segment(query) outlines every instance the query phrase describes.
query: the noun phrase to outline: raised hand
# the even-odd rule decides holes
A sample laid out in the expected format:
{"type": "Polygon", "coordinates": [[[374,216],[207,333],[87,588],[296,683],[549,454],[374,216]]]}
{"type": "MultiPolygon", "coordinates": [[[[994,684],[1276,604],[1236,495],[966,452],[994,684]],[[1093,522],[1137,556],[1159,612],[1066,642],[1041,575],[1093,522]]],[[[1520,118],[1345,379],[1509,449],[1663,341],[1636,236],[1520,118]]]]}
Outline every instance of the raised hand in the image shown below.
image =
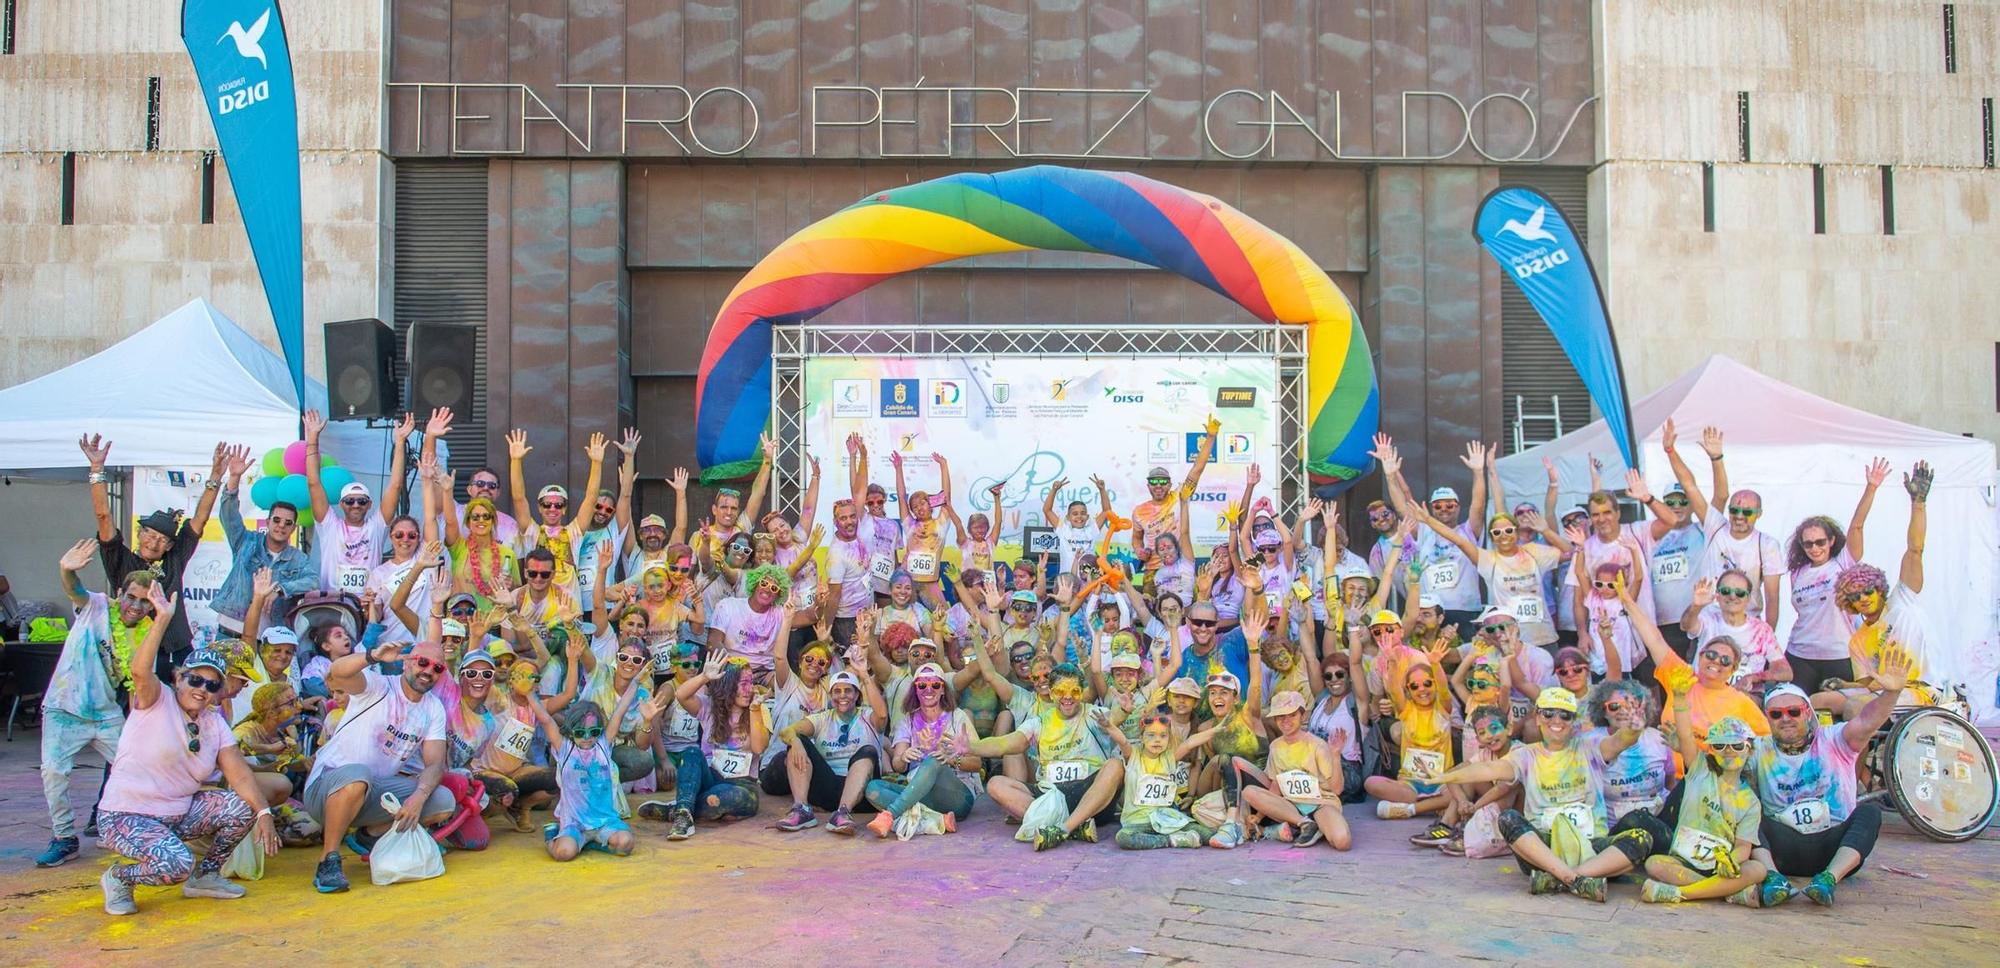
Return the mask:
{"type": "Polygon", "coordinates": [[[79,447],[86,457],[90,466],[96,470],[101,470],[107,461],[111,448],[111,442],[102,439],[101,435],[85,435],[79,439],[79,447]]]}
{"type": "Polygon", "coordinates": [[[1604,467],[1603,460],[1593,453],[1587,453],[1589,467],[1594,476],[1601,474],[1604,467]]]}
{"type": "Polygon", "coordinates": [[[270,567],[258,569],[253,575],[253,598],[267,598],[275,588],[275,584],[270,567]]]}
{"type": "Polygon", "coordinates": [[[1669,417],[1664,422],[1661,432],[1661,443],[1664,451],[1670,454],[1674,452],[1677,442],[1677,433],[1673,419],[1669,417]]]}
{"type": "Polygon", "coordinates": [[[772,436],[760,434],[760,449],[766,462],[775,462],[778,451],[778,442],[772,436]]]}
{"type": "Polygon", "coordinates": [[[1461,457],[1461,462],[1476,474],[1483,469],[1486,458],[1486,448],[1483,442],[1474,441],[1467,443],[1464,456],[1461,457]]]}
{"type": "Polygon", "coordinates": [[[1865,478],[1867,486],[1871,490],[1878,487],[1885,481],[1890,469],[1890,464],[1885,458],[1874,458],[1865,469],[1865,478]]]}
{"type": "Polygon", "coordinates": [[[1308,521],[1320,515],[1324,508],[1324,502],[1315,496],[1307,500],[1299,518],[1300,522],[1308,521]]]}
{"type": "Polygon", "coordinates": [[[1108,493],[1108,490],[1101,476],[1093,473],[1090,478],[1096,490],[1100,493],[1108,493]]]}
{"type": "Polygon", "coordinates": [[[1910,474],[1903,475],[1903,486],[1910,496],[1913,504],[1925,504],[1934,481],[1934,473],[1926,461],[1918,461],[1910,474]]]}
{"type": "Polygon", "coordinates": [[[1653,496],[1639,471],[1635,469],[1628,469],[1626,477],[1626,488],[1627,494],[1642,505],[1651,503],[1653,496]]]}
{"type": "Polygon", "coordinates": [[[426,423],[425,434],[427,438],[435,438],[443,436],[449,433],[455,420],[455,413],[447,406],[433,409],[426,423]]]}
{"type": "Polygon", "coordinates": [[[889,453],[890,462],[894,468],[902,468],[903,460],[900,452],[892,448],[889,453]]]}
{"type": "Polygon", "coordinates": [[[1551,485],[1556,485],[1559,481],[1559,474],[1556,466],[1551,458],[1543,457],[1542,462],[1548,480],[1551,485]]]}
{"type": "Polygon", "coordinates": [[[810,544],[817,544],[821,542],[824,536],[824,526],[819,524],[815,524],[810,532],[808,542],[810,544]]]}
{"type": "Polygon", "coordinates": [[[250,451],[248,445],[243,445],[231,449],[226,459],[226,471],[232,481],[240,481],[250,466],[250,451]]]}
{"type": "Polygon", "coordinates": [[[527,436],[525,431],[517,428],[509,432],[506,436],[510,460],[521,460],[534,449],[527,442],[527,436]]]}
{"type": "Polygon", "coordinates": [[[418,470],[420,480],[435,482],[437,478],[438,466],[434,452],[424,452],[419,455],[418,470]]]}
{"type": "Polygon", "coordinates": [[[685,492],[689,479],[689,473],[685,467],[676,467],[673,472],[665,481],[677,492],[685,492]]]}
{"type": "Polygon", "coordinates": [[[1253,485],[1260,482],[1262,478],[1261,468],[1259,464],[1251,463],[1246,470],[1246,484],[1253,485]]]}
{"type": "Polygon", "coordinates": [[[626,428],[616,445],[628,461],[632,460],[635,456],[641,437],[636,428],[626,428]]]}
{"type": "Polygon", "coordinates": [[[180,599],[179,593],[165,594],[163,590],[165,583],[161,581],[155,581],[148,587],[147,596],[154,609],[156,621],[167,622],[177,610],[180,599]]]}
{"type": "Polygon", "coordinates": [[[1374,437],[1375,448],[1369,454],[1376,459],[1385,475],[1393,475],[1399,471],[1401,464],[1399,455],[1391,437],[1387,434],[1378,432],[1374,437]]]}
{"type": "Polygon", "coordinates": [[[1723,457],[1724,433],[1718,428],[1710,426],[1704,428],[1702,432],[1701,444],[1702,450],[1713,460],[1723,457]]]}
{"type": "Polygon", "coordinates": [[[1210,414],[1207,418],[1203,426],[1204,430],[1206,436],[1212,437],[1218,433],[1220,428],[1220,421],[1215,415],[1210,414]]]}
{"type": "Polygon", "coordinates": [[[210,478],[212,480],[219,480],[224,470],[230,451],[230,445],[224,441],[216,444],[213,454],[210,478]]]}
{"type": "Polygon", "coordinates": [[[704,661],[702,671],[705,678],[712,681],[720,677],[727,662],[727,658],[722,650],[717,650],[709,655],[704,661]]]}
{"type": "Polygon", "coordinates": [[[806,457],[811,473],[814,478],[818,477],[821,471],[821,466],[819,458],[807,452],[806,457]]]}
{"type": "Polygon", "coordinates": [[[1563,529],[1563,534],[1570,543],[1580,547],[1587,541],[1588,533],[1581,522],[1567,525],[1563,529]]]}
{"type": "Polygon", "coordinates": [[[1053,495],[1059,495],[1067,485],[1068,481],[1067,477],[1060,477],[1050,484],[1050,493],[1053,495]]]}
{"type": "Polygon", "coordinates": [[[317,410],[309,409],[303,415],[301,420],[307,442],[316,441],[326,426],[327,420],[317,410]]]}
{"type": "Polygon", "coordinates": [[[444,555],[444,544],[438,540],[432,540],[425,543],[419,551],[417,558],[419,568],[434,568],[442,562],[444,555]]]}
{"type": "Polygon", "coordinates": [[[1517,524],[1526,529],[1539,533],[1545,529],[1546,523],[1540,512],[1533,510],[1525,510],[1517,515],[1517,524]]]}
{"type": "Polygon", "coordinates": [[[392,439],[399,445],[406,440],[415,431],[415,416],[413,412],[405,412],[392,430],[392,439]]]}
{"type": "Polygon", "coordinates": [[[87,538],[72,545],[59,559],[59,565],[62,571],[72,573],[77,572],[88,566],[97,549],[96,539],[87,538]]]}
{"type": "Polygon", "coordinates": [[[1698,608],[1704,608],[1715,601],[1715,581],[1710,578],[1701,578],[1692,592],[1692,604],[1698,608]]]}
{"type": "Polygon", "coordinates": [[[592,432],[585,447],[587,457],[594,462],[602,461],[608,444],[608,439],[601,432],[592,432]]]}
{"type": "Polygon", "coordinates": [[[1906,649],[1899,643],[1892,642],[1884,647],[1881,653],[1874,676],[1875,683],[1881,690],[1891,693],[1899,693],[1907,687],[1912,660],[1906,649]]]}

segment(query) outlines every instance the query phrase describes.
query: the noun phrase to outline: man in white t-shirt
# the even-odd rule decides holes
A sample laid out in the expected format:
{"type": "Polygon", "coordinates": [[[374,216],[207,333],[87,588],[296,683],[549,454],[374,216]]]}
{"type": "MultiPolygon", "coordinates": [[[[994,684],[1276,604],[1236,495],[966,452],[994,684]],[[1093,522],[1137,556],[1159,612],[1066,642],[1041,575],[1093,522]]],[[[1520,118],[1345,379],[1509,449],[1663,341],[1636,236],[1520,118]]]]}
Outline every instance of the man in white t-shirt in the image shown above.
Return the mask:
{"type": "Polygon", "coordinates": [[[316,411],[307,411],[303,419],[306,449],[305,472],[314,524],[313,551],[319,565],[321,588],[361,596],[367,585],[371,570],[385,557],[389,523],[395,517],[406,466],[405,443],[415,426],[413,414],[405,414],[392,433],[392,464],[380,510],[371,514],[372,496],[365,484],[351,480],[340,489],[338,514],[331,507],[323,479],[319,440],[327,420],[316,411]]]}
{"type": "Polygon", "coordinates": [[[456,804],[449,791],[439,788],[447,765],[445,708],[432,691],[450,672],[441,646],[421,641],[401,656],[397,644],[380,645],[372,654],[357,651],[333,661],[324,678],[329,688],[349,694],[342,716],[319,750],[301,796],[309,815],[323,826],[323,853],[313,880],[320,894],[346,891],[349,883],[341,869],[340,846],[351,828],[359,828],[349,843],[362,852],[391,827],[404,831],[417,824],[434,825],[449,820],[456,804]],[[401,657],[402,675],[391,678],[369,667],[371,662],[392,662],[401,657]],[[401,808],[391,813],[380,802],[384,793],[393,794],[401,801],[401,808]]]}
{"type": "MultiPolygon", "coordinates": [[[[1461,638],[1468,638],[1482,605],[1474,564],[1456,545],[1429,529],[1416,534],[1413,562],[1421,577],[1420,595],[1437,599],[1445,609],[1445,621],[1459,625],[1461,638]]],[[[1473,473],[1471,500],[1462,521],[1460,499],[1455,489],[1442,485],[1431,492],[1426,505],[1431,517],[1475,546],[1481,544],[1483,535],[1471,523],[1485,521],[1487,447],[1476,441],[1467,445],[1466,455],[1460,459],[1473,473]]],[[[1391,499],[1402,516],[1414,518],[1417,509],[1413,491],[1400,473],[1401,461],[1391,438],[1385,434],[1376,434],[1374,456],[1382,462],[1391,499]]]]}
{"type": "Polygon", "coordinates": [[[861,511],[857,502],[842,498],[834,504],[835,535],[828,547],[827,597],[834,605],[833,639],[843,647],[853,644],[856,615],[873,604],[873,592],[869,577],[870,547],[859,535],[861,511]]]}
{"type": "Polygon", "coordinates": [[[1779,627],[1780,581],[1786,570],[1787,560],[1778,539],[1755,529],[1763,511],[1761,496],[1753,490],[1730,491],[1724,460],[1722,431],[1714,427],[1703,428],[1701,448],[1711,461],[1713,495],[1728,495],[1726,505],[1716,508],[1707,501],[1673,446],[1676,437],[1671,419],[1662,427],[1663,446],[1667,449],[1677,480],[1690,499],[1690,510],[1705,532],[1706,539],[1697,578],[1716,579],[1729,570],[1741,570],[1752,579],[1751,612],[1759,612],[1772,629],[1779,627]]]}
{"type": "Polygon", "coordinates": [[[1059,520],[1055,512],[1055,501],[1068,483],[1068,478],[1060,478],[1051,484],[1044,496],[1042,511],[1045,523],[1053,529],[1058,540],[1059,573],[1076,573],[1076,558],[1083,554],[1093,554],[1103,535],[1103,524],[1112,512],[1107,488],[1100,477],[1093,475],[1091,479],[1096,488],[1100,506],[1100,513],[1093,517],[1084,501],[1072,500],[1067,504],[1064,514],[1059,520]]]}

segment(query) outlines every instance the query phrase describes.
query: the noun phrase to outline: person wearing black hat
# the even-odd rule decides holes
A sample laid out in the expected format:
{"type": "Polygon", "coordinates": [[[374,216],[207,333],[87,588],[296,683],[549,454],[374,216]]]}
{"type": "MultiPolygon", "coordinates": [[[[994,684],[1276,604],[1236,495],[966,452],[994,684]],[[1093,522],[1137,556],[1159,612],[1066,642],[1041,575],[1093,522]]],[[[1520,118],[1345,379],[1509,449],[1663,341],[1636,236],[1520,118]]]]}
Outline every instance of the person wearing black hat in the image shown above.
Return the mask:
{"type": "MultiPolygon", "coordinates": [[[[171,594],[180,590],[185,569],[197,549],[218,495],[225,464],[233,456],[248,460],[249,447],[217,443],[210,472],[193,515],[182,522],[179,510],[157,509],[140,520],[135,543],[129,547],[112,516],[105,466],[113,443],[97,434],[81,438],[78,445],[88,460],[93,511],[98,525],[99,552],[110,588],[123,588],[130,573],[145,570],[156,571],[171,594]]],[[[155,674],[165,678],[193,645],[185,609],[178,609],[173,616],[158,654],[155,674]]]]}

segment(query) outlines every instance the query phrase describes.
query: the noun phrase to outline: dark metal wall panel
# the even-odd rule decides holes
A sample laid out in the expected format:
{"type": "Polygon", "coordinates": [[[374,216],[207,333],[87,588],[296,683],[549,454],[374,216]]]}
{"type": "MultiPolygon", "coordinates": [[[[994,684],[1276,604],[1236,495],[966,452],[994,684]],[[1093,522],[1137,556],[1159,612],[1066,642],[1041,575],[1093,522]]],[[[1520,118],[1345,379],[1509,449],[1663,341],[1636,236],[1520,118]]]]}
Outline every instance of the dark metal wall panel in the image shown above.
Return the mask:
{"type": "MultiPolygon", "coordinates": [[[[405,344],[412,324],[466,326],[478,330],[475,344],[479,353],[473,362],[473,398],[471,412],[460,414],[447,440],[455,467],[472,468],[486,462],[488,398],[490,333],[487,329],[487,217],[489,201],[485,161],[406,161],[398,164],[395,172],[393,301],[396,331],[405,344]]],[[[398,354],[396,369],[399,386],[407,376],[407,354],[398,354]]],[[[406,395],[403,406],[418,411],[420,424],[429,412],[406,395]]]]}

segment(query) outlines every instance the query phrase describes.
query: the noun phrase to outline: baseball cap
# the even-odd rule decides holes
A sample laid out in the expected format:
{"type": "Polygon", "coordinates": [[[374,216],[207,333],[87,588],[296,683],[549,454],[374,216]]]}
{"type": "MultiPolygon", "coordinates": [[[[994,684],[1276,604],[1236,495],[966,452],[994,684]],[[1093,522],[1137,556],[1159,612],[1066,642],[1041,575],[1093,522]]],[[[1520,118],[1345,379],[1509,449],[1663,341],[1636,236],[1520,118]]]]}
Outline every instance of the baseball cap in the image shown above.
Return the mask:
{"type": "Polygon", "coordinates": [[[1010,602],[1014,604],[1024,604],[1033,605],[1037,604],[1037,599],[1034,593],[1029,590],[1016,590],[1010,597],[1010,602]]]}
{"type": "Polygon", "coordinates": [[[1751,741],[1754,735],[1752,728],[1741,718],[1728,716],[1712,724],[1707,732],[1706,743],[1710,747],[1751,741]]]}
{"type": "Polygon", "coordinates": [[[1581,516],[1588,517],[1589,513],[1585,506],[1580,504],[1573,505],[1563,511],[1558,521],[1565,521],[1573,516],[1581,516]]]}
{"type": "Polygon", "coordinates": [[[1274,717],[1291,713],[1302,712],[1306,707],[1306,700],[1297,691],[1285,690],[1274,695],[1269,706],[1265,712],[1265,717],[1274,717]]]}
{"type": "Polygon", "coordinates": [[[454,607],[462,602],[471,604],[477,607],[478,601],[476,597],[470,593],[461,592],[453,595],[447,599],[446,606],[447,610],[454,607]]]}
{"type": "Polygon", "coordinates": [[[297,646],[299,642],[298,636],[295,630],[288,625],[277,624],[263,629],[259,635],[260,641],[267,644],[285,644],[297,646]]]}
{"type": "Polygon", "coordinates": [[[1478,623],[1484,623],[1498,619],[1516,620],[1516,617],[1511,610],[1498,605],[1487,606],[1477,619],[1478,623]]]}
{"type": "Polygon", "coordinates": [[[1459,501],[1460,497],[1453,487],[1442,486],[1432,490],[1427,502],[1445,501],[1459,501]]]}
{"type": "Polygon", "coordinates": [[[1201,694],[1201,689],[1191,677],[1181,676],[1170,681],[1166,689],[1167,693],[1174,695],[1179,695],[1194,698],[1199,698],[1201,694]]]}
{"type": "Polygon", "coordinates": [[[1781,683],[1770,688],[1764,697],[1762,703],[1763,708],[1768,709],[1779,699],[1787,696],[1795,698],[1800,702],[1810,705],[1810,697],[1803,689],[1791,683],[1781,683]]]}
{"type": "Polygon", "coordinates": [[[1663,495],[1680,494],[1685,494],[1686,492],[1683,486],[1679,482],[1672,483],[1663,491],[1663,495]]]}
{"type": "Polygon", "coordinates": [[[343,499],[355,496],[372,499],[372,495],[366,485],[357,481],[346,484],[340,491],[339,497],[343,499]]]}
{"type": "Polygon", "coordinates": [[[1418,602],[1419,608],[1434,609],[1441,609],[1443,606],[1442,602],[1434,595],[1420,595],[1418,602]]]}
{"type": "MultiPolygon", "coordinates": [[[[912,677],[912,682],[927,680],[946,681],[946,677],[942,668],[934,663],[924,663],[915,670],[912,677]]],[[[836,681],[840,675],[846,675],[853,679],[852,674],[844,671],[836,674],[836,681]]]]}
{"type": "Polygon", "coordinates": [[[1112,656],[1109,661],[1109,666],[1111,670],[1124,669],[1139,670],[1142,665],[1140,658],[1136,653],[1122,652],[1112,656]]]}
{"type": "Polygon", "coordinates": [[[1575,713],[1577,709],[1575,694],[1561,687],[1548,687],[1541,690],[1536,699],[1535,705],[1539,709],[1552,709],[1575,713]]]}
{"type": "Polygon", "coordinates": [[[227,676],[226,661],[222,655],[214,649],[203,648],[191,651],[181,665],[182,670],[198,668],[209,668],[227,676]]]}
{"type": "Polygon", "coordinates": [[[542,488],[538,493],[538,500],[553,495],[559,497],[567,501],[568,496],[565,488],[560,485],[555,484],[551,484],[542,488]]]}
{"type": "Polygon", "coordinates": [[[850,672],[843,670],[832,675],[828,681],[829,691],[833,686],[846,685],[860,691],[860,686],[858,678],[850,672]]]}
{"type": "Polygon", "coordinates": [[[1350,562],[1346,562],[1337,566],[1335,573],[1337,580],[1343,583],[1350,578],[1374,579],[1372,575],[1365,566],[1350,562]]]}
{"type": "Polygon", "coordinates": [[[1237,692],[1241,691],[1240,682],[1233,674],[1227,671],[1219,671],[1210,675],[1207,683],[1208,687],[1222,686],[1237,692]]]}
{"type": "Polygon", "coordinates": [[[481,649],[487,652],[496,659],[502,656],[515,656],[519,654],[505,640],[489,634],[485,643],[481,644],[481,649]]]}
{"type": "Polygon", "coordinates": [[[640,521],[638,526],[640,530],[651,528],[657,528],[663,530],[668,529],[664,517],[656,513],[644,516],[640,521]]]}
{"type": "Polygon", "coordinates": [[[1384,609],[1376,611],[1369,621],[1369,627],[1384,626],[1393,626],[1400,627],[1402,623],[1399,615],[1392,611],[1384,609]]]}
{"type": "Polygon", "coordinates": [[[493,655],[483,647],[468,652],[459,660],[458,669],[462,670],[476,662],[483,662],[497,669],[498,664],[493,655]]]}
{"type": "Polygon", "coordinates": [[[440,637],[456,637],[462,639],[468,636],[468,630],[464,624],[453,619],[444,619],[440,625],[440,637]]]}
{"type": "Polygon", "coordinates": [[[934,653],[938,652],[939,648],[937,644],[934,640],[927,637],[918,637],[911,641],[908,648],[913,649],[920,647],[928,648],[934,653]]]}
{"type": "Polygon", "coordinates": [[[1171,474],[1169,470],[1163,466],[1153,466],[1147,473],[1147,479],[1158,478],[1171,478],[1171,474]]]}

